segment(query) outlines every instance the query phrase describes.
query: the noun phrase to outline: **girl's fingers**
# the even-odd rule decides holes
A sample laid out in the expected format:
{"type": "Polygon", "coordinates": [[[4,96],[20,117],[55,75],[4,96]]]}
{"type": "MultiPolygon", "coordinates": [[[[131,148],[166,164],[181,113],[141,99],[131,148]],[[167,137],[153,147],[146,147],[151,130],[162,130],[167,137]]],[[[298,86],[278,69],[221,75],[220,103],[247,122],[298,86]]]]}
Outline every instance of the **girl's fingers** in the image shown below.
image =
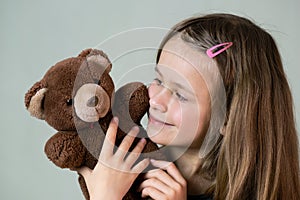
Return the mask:
{"type": "Polygon", "coordinates": [[[153,199],[166,199],[164,198],[165,196],[163,193],[156,189],[151,187],[148,187],[142,190],[142,198],[146,198],[148,196],[152,198],[153,199]]]}
{"type": "Polygon", "coordinates": [[[163,193],[167,194],[172,192],[172,188],[170,188],[170,185],[167,185],[159,179],[155,178],[149,178],[151,179],[147,179],[140,184],[142,185],[140,185],[138,190],[140,191],[144,189],[145,188],[150,188],[148,187],[154,188],[159,191],[163,193]]]}
{"type": "MultiPolygon", "coordinates": [[[[129,164],[133,165],[139,157],[146,144],[146,142],[145,138],[142,138],[134,148],[128,155],[126,159],[126,162],[129,164]]],[[[149,160],[148,162],[150,162],[149,160]]]]}
{"type": "Polygon", "coordinates": [[[145,178],[148,179],[158,179],[162,182],[167,185],[173,185],[174,183],[174,179],[166,172],[160,169],[153,169],[155,170],[150,170],[149,172],[145,174],[145,178]]]}
{"type": "Polygon", "coordinates": [[[141,138],[137,145],[135,147],[131,152],[133,153],[140,154],[144,148],[146,144],[147,143],[145,138],[141,138]]]}
{"type": "Polygon", "coordinates": [[[114,154],[117,156],[122,156],[124,158],[132,144],[139,131],[139,128],[136,126],[132,128],[126,136],[125,136],[120,145],[118,148],[117,152],[114,154]]]}
{"type": "Polygon", "coordinates": [[[169,162],[163,161],[159,161],[151,160],[151,164],[162,169],[150,170],[145,176],[146,180],[142,182],[139,188],[139,191],[142,191],[142,197],[150,196],[153,199],[185,199],[186,195],[186,182],[174,164],[169,162]]]}
{"type": "Polygon", "coordinates": [[[169,175],[175,180],[179,183],[184,186],[186,185],[186,182],[177,168],[174,163],[170,162],[157,160],[151,159],[151,164],[156,167],[166,170],[169,175]]]}
{"type": "Polygon", "coordinates": [[[100,155],[99,160],[102,160],[103,156],[109,157],[113,155],[113,150],[115,145],[116,135],[118,127],[118,118],[116,117],[114,117],[110,123],[109,127],[107,131],[100,155]]]}
{"type": "Polygon", "coordinates": [[[75,170],[85,178],[83,179],[87,179],[87,178],[92,172],[93,171],[89,168],[84,166],[85,167],[82,167],[75,170]]]}
{"type": "Polygon", "coordinates": [[[132,166],[131,172],[135,173],[139,173],[138,174],[142,172],[150,163],[149,159],[145,159],[143,160],[138,163],[133,167],[132,166]]]}

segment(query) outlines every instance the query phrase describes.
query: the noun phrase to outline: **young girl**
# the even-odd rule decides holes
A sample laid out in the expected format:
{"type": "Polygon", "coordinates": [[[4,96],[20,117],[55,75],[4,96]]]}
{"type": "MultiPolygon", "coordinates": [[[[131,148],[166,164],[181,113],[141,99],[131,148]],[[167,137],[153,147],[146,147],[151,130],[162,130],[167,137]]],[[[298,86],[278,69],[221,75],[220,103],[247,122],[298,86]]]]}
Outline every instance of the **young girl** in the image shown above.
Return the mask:
{"type": "MultiPolygon", "coordinates": [[[[149,87],[150,105],[148,126],[147,131],[151,140],[168,147],[175,160],[174,164],[155,160],[145,160],[133,165],[144,145],[144,140],[137,144],[132,153],[125,157],[127,151],[131,145],[133,137],[126,136],[116,153],[112,153],[118,119],[113,120],[107,133],[100,157],[95,169],[82,168],[78,170],[85,178],[92,200],[109,199],[122,199],[139,173],[150,163],[161,169],[148,172],[145,181],[140,185],[141,197],[149,196],[154,199],[226,199],[230,200],[251,199],[265,200],[276,199],[300,200],[300,176],[297,133],[295,127],[292,97],[284,72],[279,53],[273,38],[265,31],[247,19],[229,14],[213,14],[189,19],[174,26],[164,39],[157,56],[156,78],[149,87]]],[[[138,128],[133,128],[128,135],[136,136],[138,128]]]]}

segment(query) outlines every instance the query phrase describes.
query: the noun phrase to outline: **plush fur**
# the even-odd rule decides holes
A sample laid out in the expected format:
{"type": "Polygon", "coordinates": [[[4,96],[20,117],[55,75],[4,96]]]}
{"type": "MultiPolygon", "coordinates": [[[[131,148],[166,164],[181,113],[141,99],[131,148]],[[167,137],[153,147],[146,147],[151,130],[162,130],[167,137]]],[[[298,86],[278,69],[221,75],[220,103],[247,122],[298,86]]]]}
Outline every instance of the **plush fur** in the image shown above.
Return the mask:
{"type": "MultiPolygon", "coordinates": [[[[49,69],[41,80],[33,85],[25,95],[25,105],[31,115],[39,119],[45,120],[47,123],[58,131],[46,143],[45,148],[45,152],[48,158],[56,165],[61,168],[67,168],[72,169],[86,166],[93,169],[96,164],[108,126],[113,116],[118,116],[120,122],[117,137],[116,145],[119,145],[123,138],[133,125],[140,125],[140,130],[139,137],[146,137],[146,132],[141,126],[140,122],[142,118],[148,110],[149,106],[149,101],[147,89],[143,84],[136,82],[130,83],[122,87],[115,94],[113,81],[109,74],[112,67],[111,63],[105,53],[96,49],[86,49],[80,53],[77,57],[67,58],[57,63],[49,69]]],[[[157,159],[163,159],[166,157],[158,149],[157,145],[147,139],[147,143],[143,151],[144,155],[157,159]]],[[[123,199],[140,199],[140,194],[137,193],[135,189],[142,177],[140,176],[123,199]]],[[[79,184],[86,199],[89,199],[89,194],[83,177],[79,175],[79,184]]]]}

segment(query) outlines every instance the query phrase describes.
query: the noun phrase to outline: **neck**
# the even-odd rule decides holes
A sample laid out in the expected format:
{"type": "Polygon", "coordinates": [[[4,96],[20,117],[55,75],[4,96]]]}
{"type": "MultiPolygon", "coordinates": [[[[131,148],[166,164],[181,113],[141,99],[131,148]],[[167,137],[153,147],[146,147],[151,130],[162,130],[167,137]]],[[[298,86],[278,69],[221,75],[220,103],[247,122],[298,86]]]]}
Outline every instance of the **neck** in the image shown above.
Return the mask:
{"type": "Polygon", "coordinates": [[[205,193],[205,192],[211,184],[211,181],[205,178],[203,171],[201,174],[201,168],[202,160],[199,156],[199,148],[195,149],[191,148],[184,151],[186,152],[176,160],[175,163],[182,175],[185,179],[187,182],[188,187],[187,189],[188,194],[193,195],[197,195],[205,193]]]}

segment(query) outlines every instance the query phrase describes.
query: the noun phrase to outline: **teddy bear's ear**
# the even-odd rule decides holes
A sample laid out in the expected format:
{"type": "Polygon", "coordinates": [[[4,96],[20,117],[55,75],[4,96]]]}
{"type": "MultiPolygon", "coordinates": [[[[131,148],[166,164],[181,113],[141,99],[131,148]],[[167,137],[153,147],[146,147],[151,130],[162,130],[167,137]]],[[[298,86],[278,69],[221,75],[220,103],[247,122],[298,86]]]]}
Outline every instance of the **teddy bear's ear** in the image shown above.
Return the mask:
{"type": "Polygon", "coordinates": [[[91,49],[89,55],[88,53],[86,60],[87,58],[87,63],[90,71],[92,72],[96,72],[98,75],[99,71],[101,73],[107,72],[108,73],[111,71],[112,65],[108,57],[103,51],[96,49],[91,49]]]}
{"type": "Polygon", "coordinates": [[[40,81],[40,82],[35,83],[26,94],[25,97],[25,105],[27,109],[30,113],[33,116],[39,119],[45,119],[44,114],[43,103],[44,95],[47,90],[47,89],[44,84],[40,81]]]}

